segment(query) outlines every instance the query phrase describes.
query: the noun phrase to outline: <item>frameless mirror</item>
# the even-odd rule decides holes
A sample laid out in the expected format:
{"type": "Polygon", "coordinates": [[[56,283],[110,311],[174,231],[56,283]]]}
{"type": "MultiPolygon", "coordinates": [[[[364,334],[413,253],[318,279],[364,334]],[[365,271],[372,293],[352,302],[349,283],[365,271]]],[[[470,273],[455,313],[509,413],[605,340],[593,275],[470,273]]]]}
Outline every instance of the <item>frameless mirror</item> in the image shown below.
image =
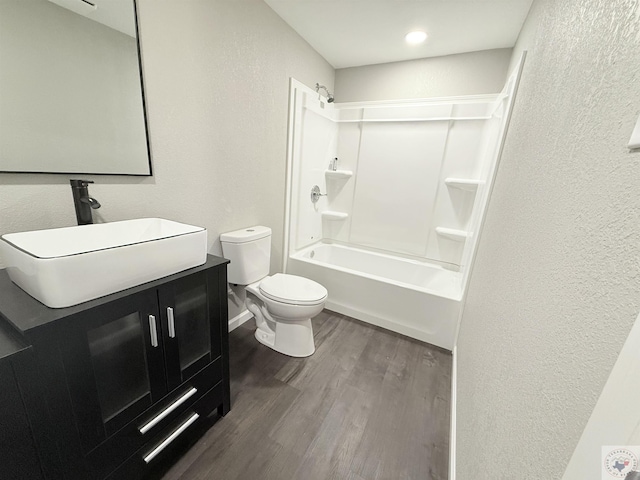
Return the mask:
{"type": "Polygon", "coordinates": [[[10,172],[151,175],[134,0],[0,0],[0,172],[10,172]]]}

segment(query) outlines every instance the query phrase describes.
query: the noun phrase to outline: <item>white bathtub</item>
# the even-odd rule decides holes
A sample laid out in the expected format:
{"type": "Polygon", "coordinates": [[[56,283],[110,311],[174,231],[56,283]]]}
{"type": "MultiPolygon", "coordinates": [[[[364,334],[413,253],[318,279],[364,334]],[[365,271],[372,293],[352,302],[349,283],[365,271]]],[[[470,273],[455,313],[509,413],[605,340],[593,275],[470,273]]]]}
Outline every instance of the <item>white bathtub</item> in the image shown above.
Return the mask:
{"type": "Polygon", "coordinates": [[[456,327],[461,306],[460,274],[429,263],[402,258],[335,244],[314,244],[290,256],[286,272],[313,279],[326,287],[329,293],[325,308],[450,350],[453,346],[456,327]]]}

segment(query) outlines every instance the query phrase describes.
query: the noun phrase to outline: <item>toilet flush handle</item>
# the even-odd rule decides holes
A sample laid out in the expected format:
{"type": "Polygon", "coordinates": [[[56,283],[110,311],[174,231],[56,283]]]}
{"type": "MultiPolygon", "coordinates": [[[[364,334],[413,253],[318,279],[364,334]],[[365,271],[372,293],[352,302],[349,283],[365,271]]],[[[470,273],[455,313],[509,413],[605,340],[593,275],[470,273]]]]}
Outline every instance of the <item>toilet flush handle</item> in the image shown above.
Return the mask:
{"type": "Polygon", "coordinates": [[[321,196],[325,196],[328,194],[324,194],[320,193],[320,189],[318,185],[314,185],[311,190],[311,194],[310,196],[311,200],[314,204],[318,201],[321,196]]]}

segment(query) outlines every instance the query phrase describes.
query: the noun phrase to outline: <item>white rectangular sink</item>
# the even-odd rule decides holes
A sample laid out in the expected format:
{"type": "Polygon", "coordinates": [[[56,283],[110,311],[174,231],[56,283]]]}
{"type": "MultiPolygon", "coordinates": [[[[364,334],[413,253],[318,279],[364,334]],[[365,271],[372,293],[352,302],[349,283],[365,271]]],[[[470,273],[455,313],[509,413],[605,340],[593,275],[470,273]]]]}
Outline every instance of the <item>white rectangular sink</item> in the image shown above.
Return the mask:
{"type": "Polygon", "coordinates": [[[74,305],[182,271],[205,263],[207,251],[207,229],[157,218],[146,218],[109,223],[88,225],[1,235],[0,252],[11,280],[36,299],[51,308],[62,308],[74,305]]]}

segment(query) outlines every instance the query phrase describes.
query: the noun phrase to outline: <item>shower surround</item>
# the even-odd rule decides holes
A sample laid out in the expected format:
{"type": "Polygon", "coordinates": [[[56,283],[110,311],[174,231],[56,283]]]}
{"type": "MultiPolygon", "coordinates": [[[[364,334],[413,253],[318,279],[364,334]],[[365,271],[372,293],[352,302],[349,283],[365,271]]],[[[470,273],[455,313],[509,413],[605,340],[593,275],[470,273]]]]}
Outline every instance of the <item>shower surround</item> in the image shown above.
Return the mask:
{"type": "Polygon", "coordinates": [[[494,95],[388,102],[350,103],[329,103],[315,91],[291,79],[287,197],[284,271],[317,280],[328,289],[327,308],[450,350],[453,346],[464,295],[506,130],[521,67],[509,79],[502,93],[494,95]],[[311,200],[311,190],[316,184],[324,195],[311,200]]]}

